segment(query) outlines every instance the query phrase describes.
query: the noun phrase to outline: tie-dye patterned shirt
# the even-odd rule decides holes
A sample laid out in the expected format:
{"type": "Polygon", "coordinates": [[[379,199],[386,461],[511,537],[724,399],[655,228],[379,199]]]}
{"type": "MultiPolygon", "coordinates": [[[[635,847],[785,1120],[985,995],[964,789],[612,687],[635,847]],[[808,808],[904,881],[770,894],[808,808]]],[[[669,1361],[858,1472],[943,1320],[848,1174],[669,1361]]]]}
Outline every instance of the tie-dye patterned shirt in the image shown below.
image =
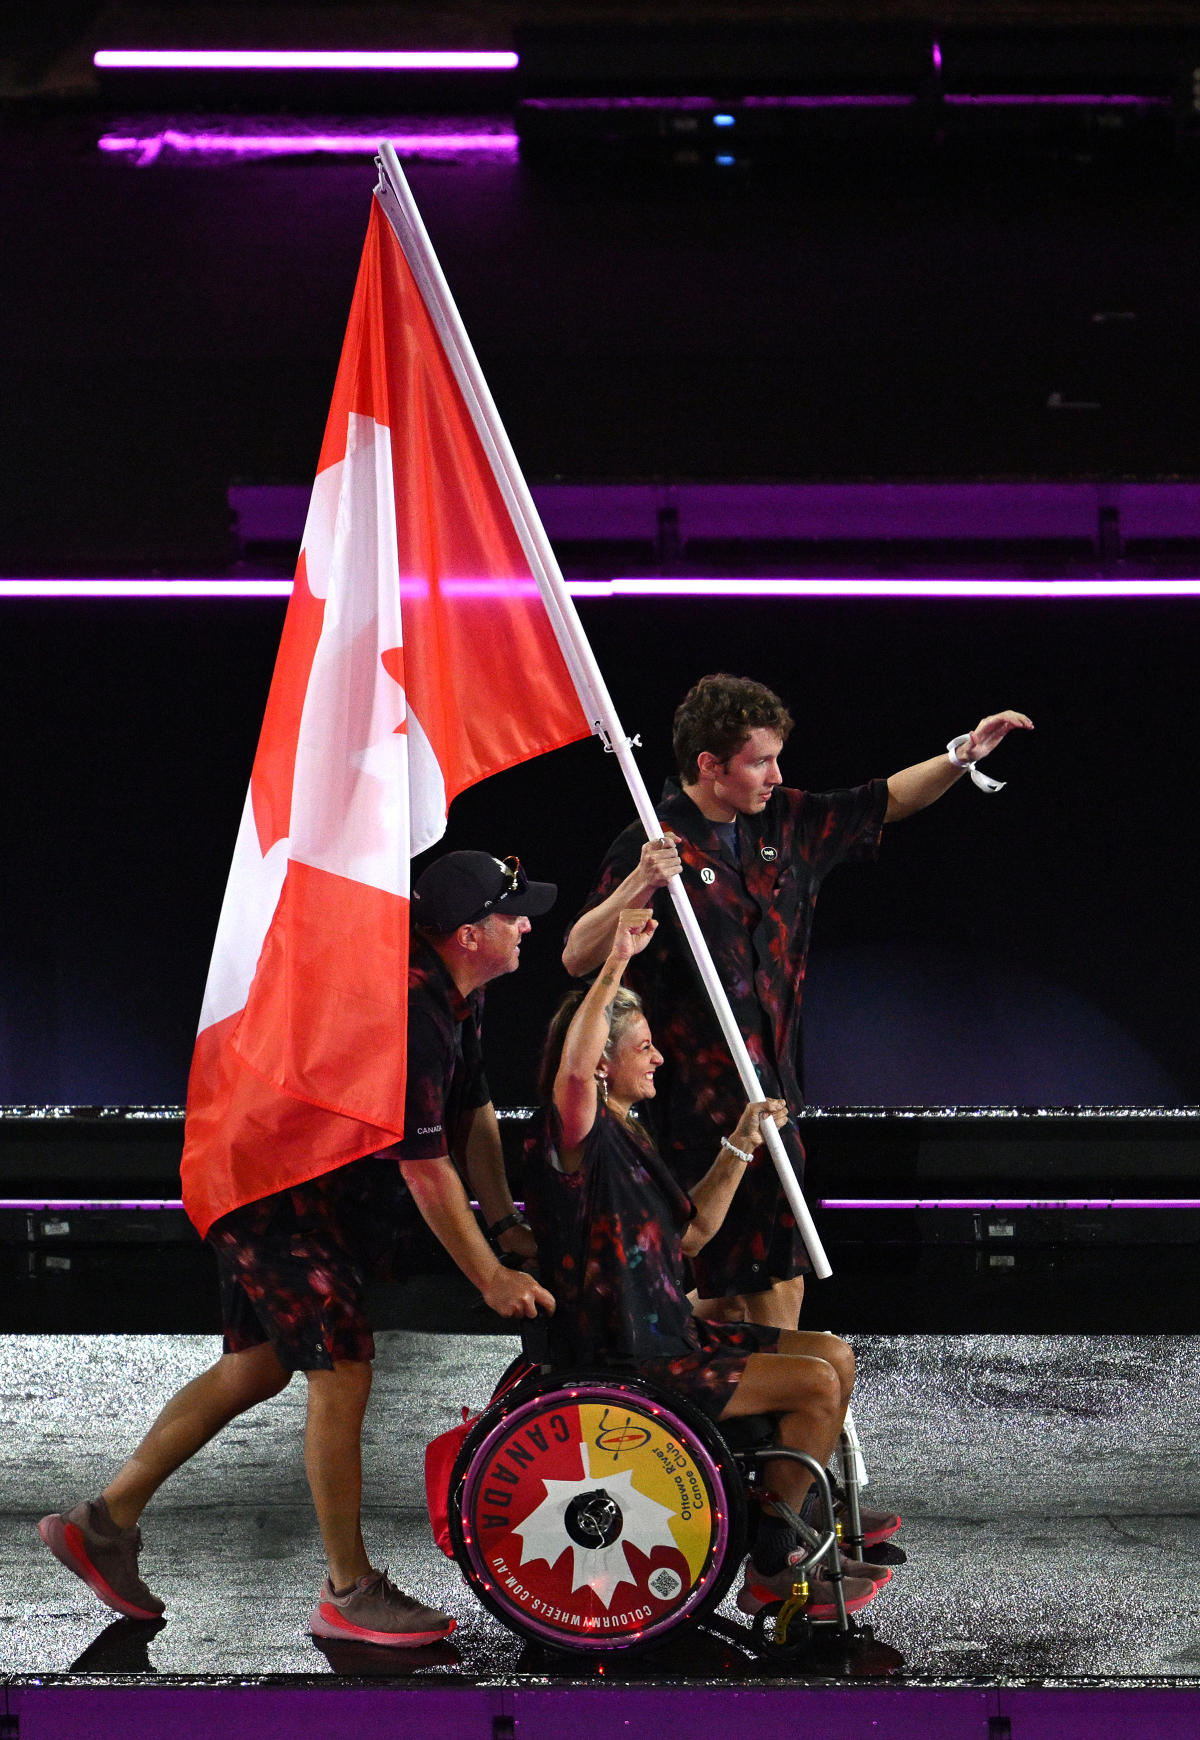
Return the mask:
{"type": "MultiPolygon", "coordinates": [[[[875,855],[889,795],[885,779],[825,794],[778,787],[762,814],[737,818],[737,859],[693,801],[671,780],[656,811],[665,828],[679,836],[684,882],[766,1094],[798,1108],[804,1101],[799,1075],[802,994],[817,895],[823,878],[844,861],[875,855]]],[[[654,1041],[665,1055],[652,1108],[644,1109],[664,1157],[685,1190],[711,1166],[720,1135],[732,1130],[746,1099],[666,889],[653,900],[659,928],[649,948],[629,964],[624,980],[642,996],[654,1041]]],[[[720,1232],[694,1261],[696,1281],[704,1297],[759,1290],[810,1267],[769,1158],[762,1153],[751,1169],[720,1232]]],[[[583,912],[605,900],[635,868],[645,836],[640,824],[633,824],[611,846],[583,912]]],[[[804,1149],[790,1124],[782,1136],[799,1172],[804,1149]]]]}

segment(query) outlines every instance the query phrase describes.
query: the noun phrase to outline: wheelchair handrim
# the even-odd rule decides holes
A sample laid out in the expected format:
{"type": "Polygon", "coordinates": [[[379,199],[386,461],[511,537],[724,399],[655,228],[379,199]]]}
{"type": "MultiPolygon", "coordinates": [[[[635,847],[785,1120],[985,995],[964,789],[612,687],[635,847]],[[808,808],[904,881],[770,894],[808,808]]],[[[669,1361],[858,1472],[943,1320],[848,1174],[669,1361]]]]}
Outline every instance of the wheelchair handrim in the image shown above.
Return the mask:
{"type": "Polygon", "coordinates": [[[626,1381],[585,1381],[542,1388],[532,1396],[518,1389],[495,1421],[467,1442],[452,1484],[451,1529],[458,1558],[483,1602],[515,1629],[560,1648],[590,1652],[645,1647],[717,1603],[730,1577],[725,1562],[731,1535],[731,1508],[741,1515],[740,1483],[727,1489],[717,1459],[717,1434],[695,1410],[626,1381]],[[616,1507],[618,1534],[591,1547],[576,1532],[600,1494],[616,1507]]]}

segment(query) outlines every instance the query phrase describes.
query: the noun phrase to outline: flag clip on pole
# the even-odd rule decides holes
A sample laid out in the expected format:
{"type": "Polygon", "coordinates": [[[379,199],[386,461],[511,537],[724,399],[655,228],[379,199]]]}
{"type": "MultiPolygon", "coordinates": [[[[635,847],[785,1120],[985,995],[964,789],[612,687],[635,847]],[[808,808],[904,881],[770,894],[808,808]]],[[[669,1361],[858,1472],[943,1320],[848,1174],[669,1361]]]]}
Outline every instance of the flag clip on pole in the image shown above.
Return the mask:
{"type": "MultiPolygon", "coordinates": [[[[376,163],[380,174],[375,193],[413,273],[500,489],[585,712],[606,749],[615,754],[648,839],[661,838],[662,828],[632,752],[632,741],[624,732],[540,519],[393,147],[382,141],[376,163]]],[[[678,876],[670,883],[670,894],[749,1101],[765,1097],[685,888],[678,876]]],[[[833,1272],[776,1127],[768,1120],[763,1134],[817,1277],[826,1278],[833,1272]]]]}

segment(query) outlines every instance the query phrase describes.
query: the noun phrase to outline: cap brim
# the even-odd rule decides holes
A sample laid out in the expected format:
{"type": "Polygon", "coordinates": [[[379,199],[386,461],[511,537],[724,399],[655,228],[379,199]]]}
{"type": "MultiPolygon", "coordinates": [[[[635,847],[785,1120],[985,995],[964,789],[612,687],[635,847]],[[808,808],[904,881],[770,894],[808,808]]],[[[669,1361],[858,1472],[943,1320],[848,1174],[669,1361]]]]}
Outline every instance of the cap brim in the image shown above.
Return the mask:
{"type": "Polygon", "coordinates": [[[546,882],[529,881],[525,889],[516,894],[498,901],[493,910],[507,915],[535,917],[544,914],[553,906],[557,897],[557,885],[546,882]]]}

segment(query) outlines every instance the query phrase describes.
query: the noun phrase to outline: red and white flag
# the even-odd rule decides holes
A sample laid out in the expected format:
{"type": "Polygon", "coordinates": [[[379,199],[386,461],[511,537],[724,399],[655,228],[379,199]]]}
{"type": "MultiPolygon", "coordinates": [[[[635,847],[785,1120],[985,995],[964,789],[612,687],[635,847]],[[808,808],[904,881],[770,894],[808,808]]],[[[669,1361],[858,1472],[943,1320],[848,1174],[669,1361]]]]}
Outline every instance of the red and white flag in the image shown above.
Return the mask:
{"type": "Polygon", "coordinates": [[[410,858],[442,837],[449,801],[466,787],[504,768],[588,735],[590,729],[494,472],[416,281],[377,195],[372,211],[295,578],[217,935],[190,1078],[182,1174],[185,1204],[200,1233],[231,1209],[370,1153],[403,1133],[410,858]]]}

